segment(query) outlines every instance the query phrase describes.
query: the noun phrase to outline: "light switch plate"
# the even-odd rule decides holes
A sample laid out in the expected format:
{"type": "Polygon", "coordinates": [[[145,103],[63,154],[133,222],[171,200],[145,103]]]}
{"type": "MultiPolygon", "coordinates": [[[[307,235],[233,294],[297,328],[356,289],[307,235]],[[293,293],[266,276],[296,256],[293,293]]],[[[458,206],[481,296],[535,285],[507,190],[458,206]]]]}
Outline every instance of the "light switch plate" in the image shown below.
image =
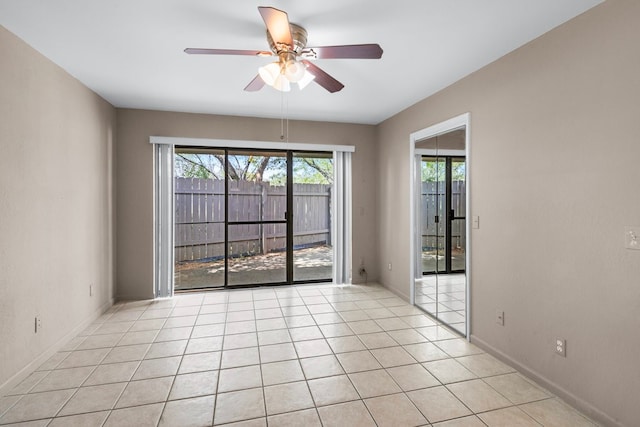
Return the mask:
{"type": "Polygon", "coordinates": [[[625,227],[625,248],[633,250],[640,250],[640,227],[625,227]]]}
{"type": "Polygon", "coordinates": [[[479,216],[472,216],[472,228],[475,229],[479,229],[479,216]]]}

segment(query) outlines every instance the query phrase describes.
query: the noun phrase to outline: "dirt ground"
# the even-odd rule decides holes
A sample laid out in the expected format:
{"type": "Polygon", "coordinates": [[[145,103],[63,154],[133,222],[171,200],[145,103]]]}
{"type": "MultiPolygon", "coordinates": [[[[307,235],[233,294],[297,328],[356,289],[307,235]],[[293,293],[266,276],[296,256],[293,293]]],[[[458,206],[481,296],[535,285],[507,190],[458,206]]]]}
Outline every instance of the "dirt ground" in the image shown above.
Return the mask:
{"type": "MultiPolygon", "coordinates": [[[[286,252],[274,252],[269,254],[234,258],[229,260],[229,285],[271,283],[284,282],[286,278],[286,252]]],[[[217,260],[213,261],[187,261],[175,263],[175,290],[208,287],[224,287],[224,260],[217,260]]],[[[324,279],[331,280],[332,274],[332,263],[333,249],[328,246],[320,246],[316,247],[294,250],[294,280],[305,280],[324,279]]]]}

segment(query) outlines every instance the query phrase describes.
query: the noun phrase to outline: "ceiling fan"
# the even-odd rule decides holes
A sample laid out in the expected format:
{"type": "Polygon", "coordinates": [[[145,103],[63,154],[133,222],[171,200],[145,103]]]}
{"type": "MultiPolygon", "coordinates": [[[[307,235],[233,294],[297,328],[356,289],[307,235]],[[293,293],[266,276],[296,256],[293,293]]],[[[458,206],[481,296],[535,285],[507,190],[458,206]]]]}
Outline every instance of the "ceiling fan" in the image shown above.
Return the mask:
{"type": "Polygon", "coordinates": [[[313,80],[332,94],[339,91],[345,86],[309,60],[318,59],[350,58],[359,59],[380,59],[384,50],[377,44],[341,45],[337,46],[307,47],[307,32],[303,27],[289,22],[287,13],[272,7],[257,7],[267,27],[267,38],[271,51],[222,49],[188,48],[184,50],[187,54],[223,55],[277,56],[279,60],[259,68],[259,73],[243,90],[248,91],[258,91],[266,84],[280,91],[289,91],[292,83],[297,83],[301,90],[313,80]]]}

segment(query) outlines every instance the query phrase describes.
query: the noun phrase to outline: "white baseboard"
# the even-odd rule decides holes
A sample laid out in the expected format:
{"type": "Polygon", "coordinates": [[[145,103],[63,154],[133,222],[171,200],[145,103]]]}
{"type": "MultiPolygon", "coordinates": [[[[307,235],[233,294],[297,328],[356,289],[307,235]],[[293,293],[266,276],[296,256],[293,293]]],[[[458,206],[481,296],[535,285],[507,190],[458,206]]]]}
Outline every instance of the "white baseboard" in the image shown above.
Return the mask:
{"type": "Polygon", "coordinates": [[[605,426],[620,427],[625,427],[610,416],[574,394],[568,391],[551,380],[539,373],[522,364],[474,335],[471,335],[471,342],[490,354],[518,370],[522,374],[531,379],[557,396],[571,406],[577,409],[589,417],[605,426]]]}
{"type": "Polygon", "coordinates": [[[85,329],[109,309],[113,306],[115,299],[112,298],[95,312],[91,316],[74,328],[18,372],[0,385],[0,397],[5,396],[32,373],[41,365],[61,349],[72,339],[85,329]]]}

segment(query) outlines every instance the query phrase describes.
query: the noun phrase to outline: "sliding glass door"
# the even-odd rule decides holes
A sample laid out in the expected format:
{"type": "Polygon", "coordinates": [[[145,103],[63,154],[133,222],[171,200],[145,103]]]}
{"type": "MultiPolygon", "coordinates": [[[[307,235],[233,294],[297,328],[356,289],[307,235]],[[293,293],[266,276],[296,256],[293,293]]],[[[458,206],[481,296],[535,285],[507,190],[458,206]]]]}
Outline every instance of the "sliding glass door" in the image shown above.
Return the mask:
{"type": "Polygon", "coordinates": [[[289,284],[307,282],[330,281],[332,276],[331,224],[331,188],[333,180],[332,153],[308,153],[304,152],[176,147],[174,165],[175,244],[174,289],[179,290],[270,284],[289,284]]]}

